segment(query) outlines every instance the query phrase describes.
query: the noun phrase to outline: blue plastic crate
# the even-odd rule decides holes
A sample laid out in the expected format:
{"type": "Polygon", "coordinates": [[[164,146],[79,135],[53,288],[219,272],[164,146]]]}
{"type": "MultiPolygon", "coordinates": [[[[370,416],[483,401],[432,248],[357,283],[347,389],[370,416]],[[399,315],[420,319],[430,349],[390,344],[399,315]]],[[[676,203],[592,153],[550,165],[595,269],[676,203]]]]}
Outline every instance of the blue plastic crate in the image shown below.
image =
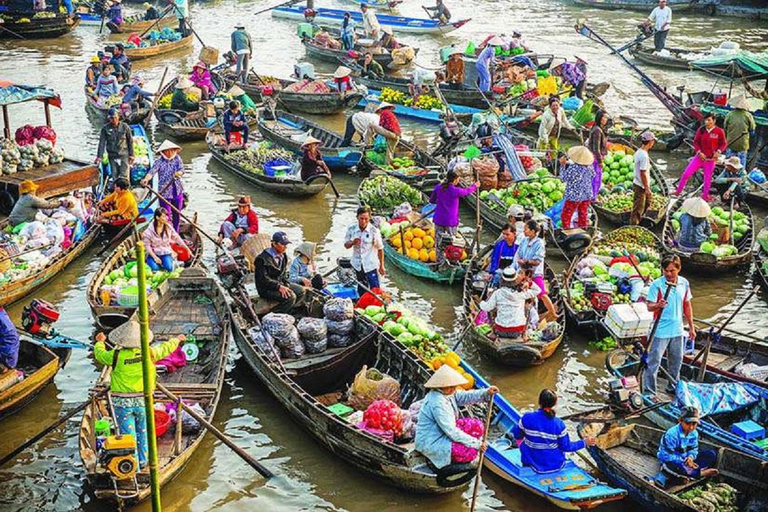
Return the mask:
{"type": "Polygon", "coordinates": [[[325,287],[324,292],[334,297],[341,298],[348,298],[356,301],[359,297],[356,286],[346,286],[340,283],[330,283],[325,287]]]}
{"type": "Polygon", "coordinates": [[[274,177],[279,173],[283,175],[292,168],[292,163],[286,160],[282,159],[274,159],[276,160],[269,161],[264,164],[264,175],[274,177]]]}
{"type": "Polygon", "coordinates": [[[760,439],[766,437],[766,433],[765,428],[753,421],[750,420],[736,423],[731,426],[731,432],[747,440],[760,439]]]}

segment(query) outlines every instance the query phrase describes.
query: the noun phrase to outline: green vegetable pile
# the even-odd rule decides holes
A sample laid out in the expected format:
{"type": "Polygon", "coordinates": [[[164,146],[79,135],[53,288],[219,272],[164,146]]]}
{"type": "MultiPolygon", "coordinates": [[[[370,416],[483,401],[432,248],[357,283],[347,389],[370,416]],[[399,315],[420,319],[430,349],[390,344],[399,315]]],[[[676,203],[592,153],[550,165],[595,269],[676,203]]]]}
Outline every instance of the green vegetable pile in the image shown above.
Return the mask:
{"type": "MultiPolygon", "coordinates": [[[[717,245],[719,237],[718,233],[711,233],[710,240],[702,243],[699,250],[705,253],[712,254],[719,259],[737,255],[739,251],[735,246],[728,244],[717,245]]],[[[749,233],[752,228],[750,218],[740,211],[734,211],[732,220],[733,232],[732,234],[734,242],[740,241],[743,237],[749,233]]],[[[720,229],[731,227],[731,212],[719,207],[713,207],[707,221],[715,225],[720,229]]],[[[679,210],[673,214],[671,222],[675,233],[680,231],[680,219],[683,213],[679,210]]]]}
{"type": "MultiPolygon", "coordinates": [[[[606,209],[618,213],[624,213],[629,212],[633,209],[634,193],[608,193],[599,196],[601,206],[606,209]]],[[[657,194],[653,193],[651,203],[647,211],[657,211],[664,210],[668,203],[668,198],[657,194]]]]}
{"type": "Polygon", "coordinates": [[[695,487],[676,496],[687,505],[700,512],[736,512],[739,510],[738,503],[738,491],[731,486],[725,483],[708,483],[701,486],[695,487]]]}
{"type": "Polygon", "coordinates": [[[565,183],[550,175],[546,169],[540,169],[529,176],[533,181],[523,182],[518,182],[505,189],[493,189],[480,192],[480,199],[491,208],[500,212],[506,213],[508,207],[514,204],[519,204],[525,207],[530,207],[539,212],[545,212],[564,197],[565,183]]]}
{"type": "Polygon", "coordinates": [[[598,350],[605,352],[610,351],[615,349],[619,346],[612,336],[608,336],[600,340],[594,340],[589,342],[588,345],[598,350]]]}
{"type": "Polygon", "coordinates": [[[245,150],[235,151],[224,155],[225,159],[244,169],[257,174],[263,174],[263,167],[265,163],[274,160],[280,159],[292,161],[294,156],[287,150],[274,146],[266,141],[255,148],[251,147],[245,150]]]}
{"type": "MultiPolygon", "coordinates": [[[[117,297],[118,293],[127,288],[138,286],[138,264],[136,260],[132,260],[121,266],[113,270],[105,276],[99,293],[106,291],[110,293],[110,305],[117,305],[117,297]]],[[[178,278],[183,270],[183,267],[178,267],[171,272],[163,271],[165,270],[152,271],[148,265],[145,264],[146,280],[151,290],[155,289],[166,280],[170,278],[178,278]]]]}
{"type": "Polygon", "coordinates": [[[422,195],[418,190],[398,179],[387,175],[379,175],[372,178],[365,179],[360,186],[359,201],[375,210],[390,210],[404,203],[408,203],[415,207],[423,204],[422,195]]]}

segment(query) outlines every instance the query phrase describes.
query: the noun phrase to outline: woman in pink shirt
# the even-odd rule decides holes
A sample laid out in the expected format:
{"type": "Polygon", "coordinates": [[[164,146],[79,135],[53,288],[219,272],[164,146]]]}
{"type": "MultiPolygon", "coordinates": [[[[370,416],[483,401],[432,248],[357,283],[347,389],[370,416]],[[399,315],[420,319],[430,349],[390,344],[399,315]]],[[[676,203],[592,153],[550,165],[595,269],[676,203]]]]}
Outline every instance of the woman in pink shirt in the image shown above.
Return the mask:
{"type": "Polygon", "coordinates": [[[153,220],[143,233],[143,240],[147,251],[146,261],[147,265],[154,271],[158,271],[162,267],[163,270],[170,272],[174,270],[174,260],[173,255],[175,252],[173,245],[177,246],[182,253],[190,254],[189,249],[185,242],[175,230],[169,221],[167,209],[160,207],[155,210],[153,220]]]}
{"type": "Polygon", "coordinates": [[[693,143],[696,154],[684,171],[677,186],[675,195],[680,195],[684,189],[688,179],[700,169],[703,169],[704,181],[702,198],[709,202],[709,193],[713,174],[718,158],[727,149],[727,140],[724,131],[715,125],[715,118],[713,114],[706,114],[704,118],[704,126],[697,130],[693,143]]]}

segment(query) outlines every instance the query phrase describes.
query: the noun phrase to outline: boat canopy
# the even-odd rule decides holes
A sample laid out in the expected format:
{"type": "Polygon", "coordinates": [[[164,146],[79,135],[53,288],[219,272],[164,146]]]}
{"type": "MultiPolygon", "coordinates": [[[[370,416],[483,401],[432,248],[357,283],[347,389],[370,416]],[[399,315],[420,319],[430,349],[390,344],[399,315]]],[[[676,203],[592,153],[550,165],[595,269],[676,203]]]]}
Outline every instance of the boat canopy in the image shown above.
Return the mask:
{"type": "Polygon", "coordinates": [[[736,411],[757,403],[761,396],[761,390],[753,385],[739,382],[703,383],[687,382],[680,380],[677,385],[676,392],[676,401],[675,405],[679,407],[688,406],[696,407],[702,417],[736,411]]]}
{"type": "Polygon", "coordinates": [[[705,71],[714,68],[725,66],[729,66],[735,69],[737,68],[741,70],[744,77],[748,79],[768,78],[768,52],[756,53],[742,50],[726,55],[714,55],[693,61],[691,65],[696,68],[705,71]]]}
{"type": "Polygon", "coordinates": [[[61,99],[57,93],[51,89],[43,87],[22,85],[0,79],[0,106],[5,106],[35,100],[42,101],[54,106],[61,108],[61,99]]]}

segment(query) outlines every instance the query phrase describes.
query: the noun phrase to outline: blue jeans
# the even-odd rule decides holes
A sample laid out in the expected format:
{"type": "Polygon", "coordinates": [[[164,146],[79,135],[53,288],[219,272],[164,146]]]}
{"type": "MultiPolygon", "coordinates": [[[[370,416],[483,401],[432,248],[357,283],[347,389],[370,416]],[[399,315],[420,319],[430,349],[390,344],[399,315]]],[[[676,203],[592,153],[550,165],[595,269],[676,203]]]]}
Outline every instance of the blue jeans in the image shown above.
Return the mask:
{"type": "Polygon", "coordinates": [[[647,353],[647,366],[643,379],[644,392],[647,394],[655,394],[657,390],[657,377],[659,369],[664,353],[669,349],[667,368],[669,375],[675,380],[669,384],[674,387],[679,379],[682,364],[684,347],[683,337],[680,336],[664,338],[656,337],[648,348],[647,353]]]}
{"type": "Polygon", "coordinates": [[[746,166],[747,162],[747,151],[741,152],[737,152],[730,149],[727,149],[725,153],[725,157],[728,158],[732,156],[738,156],[741,164],[743,165],[741,166],[746,166]]]}
{"type": "MultiPolygon", "coordinates": [[[[378,270],[373,270],[369,272],[365,272],[361,269],[362,270],[356,270],[356,278],[361,284],[365,285],[370,289],[381,287],[380,286],[378,270]]],[[[360,286],[358,286],[358,293],[361,297],[366,291],[360,286]]]]}
{"type": "Polygon", "coordinates": [[[18,333],[7,312],[0,306],[0,364],[10,368],[15,368],[18,363],[18,356],[20,341],[18,333]]]}
{"type": "Polygon", "coordinates": [[[125,434],[132,435],[136,441],[137,448],[136,457],[141,467],[147,466],[148,462],[148,447],[147,424],[145,407],[122,407],[115,405],[114,408],[117,423],[120,434],[125,435],[125,434]]]}
{"type": "Polygon", "coordinates": [[[249,61],[250,55],[247,53],[243,54],[237,54],[236,71],[237,79],[242,83],[247,83],[247,77],[249,69],[249,61]]]}
{"type": "Polygon", "coordinates": [[[354,47],[354,35],[351,33],[347,34],[342,34],[341,38],[343,50],[352,50],[354,47]]]}
{"type": "Polygon", "coordinates": [[[159,256],[161,260],[161,264],[159,266],[151,256],[147,255],[146,260],[147,265],[155,272],[159,270],[161,265],[165,271],[169,272],[173,271],[174,267],[174,263],[173,256],[169,254],[159,256]]]}

